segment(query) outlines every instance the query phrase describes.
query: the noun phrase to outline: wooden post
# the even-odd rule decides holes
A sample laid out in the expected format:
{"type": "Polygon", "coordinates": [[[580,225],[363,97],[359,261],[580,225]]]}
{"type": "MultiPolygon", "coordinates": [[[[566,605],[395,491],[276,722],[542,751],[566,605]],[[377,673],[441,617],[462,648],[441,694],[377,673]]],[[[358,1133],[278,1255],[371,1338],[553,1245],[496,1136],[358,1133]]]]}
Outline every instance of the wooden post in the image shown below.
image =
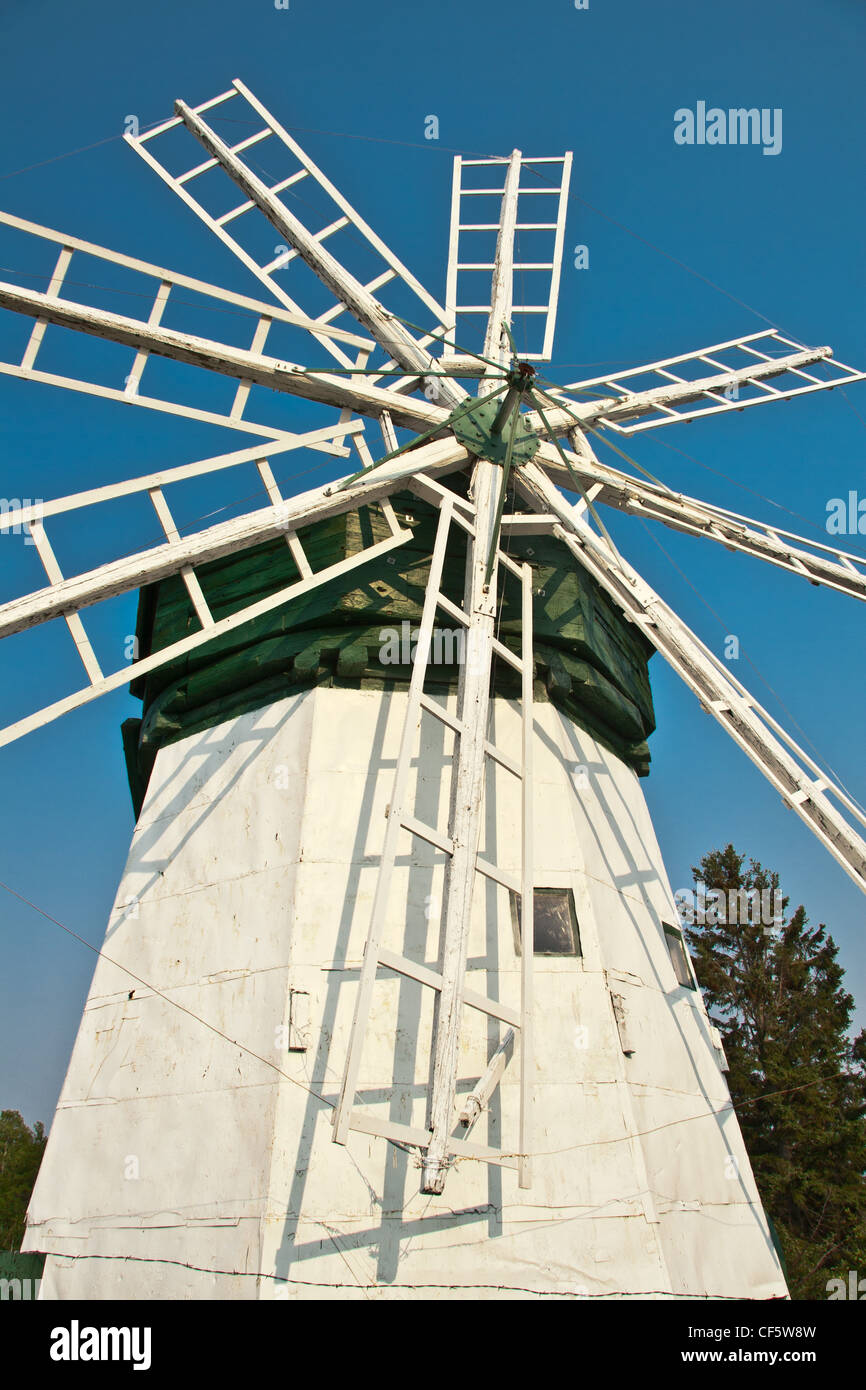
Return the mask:
{"type": "MultiPolygon", "coordinates": [[[[501,467],[481,458],[475,465],[472,488],[476,509],[475,533],[468,550],[464,608],[467,615],[466,658],[461,669],[458,697],[459,715],[465,731],[459,739],[458,762],[452,789],[451,822],[454,851],[447,869],[445,922],[442,969],[443,984],[439,1000],[434,1045],[434,1065],[429,1123],[431,1139],[423,1164],[422,1191],[439,1194],[443,1189],[448,1163],[450,1134],[454,1119],[459,1042],[472,897],[481,821],[496,601],[497,572],[495,563],[488,584],[484,580],[491,546],[501,467]]],[[[521,153],[513,151],[504,188],[493,275],[490,312],[484,348],[484,357],[504,364],[508,356],[502,326],[510,320],[514,245],[521,153]]],[[[479,395],[489,389],[482,379],[479,395]]]]}
{"type": "Polygon", "coordinates": [[[521,961],[521,1026],[519,1186],[527,1189],[531,1184],[531,1167],[529,1155],[531,1089],[533,1047],[534,887],[533,818],[533,681],[534,671],[533,648],[533,599],[531,566],[524,564],[522,571],[522,787],[522,857],[521,890],[522,948],[521,961]]]}

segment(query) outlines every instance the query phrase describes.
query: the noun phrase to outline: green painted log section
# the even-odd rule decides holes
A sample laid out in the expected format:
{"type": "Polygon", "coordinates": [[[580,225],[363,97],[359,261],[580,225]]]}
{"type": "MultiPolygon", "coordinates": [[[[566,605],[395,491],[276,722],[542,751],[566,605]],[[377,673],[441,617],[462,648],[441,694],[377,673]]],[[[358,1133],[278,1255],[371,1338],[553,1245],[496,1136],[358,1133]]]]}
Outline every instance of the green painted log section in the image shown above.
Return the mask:
{"type": "MultiPolygon", "coordinates": [[[[407,492],[392,498],[397,516],[413,531],[413,541],[142,677],[130,688],[143,702],[143,717],[125,722],[123,736],[133,802],[138,815],[157,749],[166,744],[314,685],[387,690],[407,688],[411,672],[411,651],[406,642],[420,619],[437,518],[434,509],[407,492]]],[[[534,638],[536,700],[549,699],[644,776],[650,759],[646,741],[655,726],[647,665],[652,648],[554,538],[537,536],[505,540],[510,555],[531,562],[535,573],[534,638]]],[[[286,541],[281,538],[196,569],[213,616],[217,621],[300,578],[286,541]]],[[[298,533],[315,572],[389,535],[387,522],[377,504],[314,524],[298,533]]],[[[137,627],[140,658],[199,629],[183,580],[175,576],[141,591],[137,627]]],[[[439,611],[440,639],[428,672],[428,690],[457,688],[457,643],[448,636],[454,624],[439,611]]],[[[501,573],[504,595],[497,636],[516,652],[520,645],[520,596],[517,581],[501,573]]],[[[465,533],[455,525],[443,579],[443,592],[459,606],[464,589],[465,533]]],[[[500,659],[494,661],[494,694],[519,700],[520,675],[500,659]]]]}

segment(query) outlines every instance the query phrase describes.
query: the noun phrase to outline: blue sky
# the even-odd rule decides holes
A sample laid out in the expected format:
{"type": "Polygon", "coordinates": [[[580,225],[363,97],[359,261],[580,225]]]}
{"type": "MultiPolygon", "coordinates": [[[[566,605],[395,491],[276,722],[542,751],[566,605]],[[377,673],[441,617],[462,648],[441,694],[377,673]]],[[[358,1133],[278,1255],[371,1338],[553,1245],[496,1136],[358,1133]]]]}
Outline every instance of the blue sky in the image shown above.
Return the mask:
{"type": "MultiPolygon", "coordinates": [[[[806,344],[831,344],[840,360],[866,367],[862,152],[866,13],[857,1],[735,0],[723,7],[593,0],[581,11],[569,0],[410,6],[293,0],[285,11],[267,0],[129,4],[32,0],[0,14],[0,45],[22,59],[7,66],[0,96],[0,206],[17,215],[254,295],[257,286],[119,139],[129,114],[145,125],[169,116],[176,96],[198,104],[240,76],[282,120],[435,295],[443,295],[452,152],[575,154],[553,375],[566,382],[616,364],[624,367],[762,329],[769,320],[806,344]],[[784,140],[776,157],[750,146],[682,146],[674,142],[674,112],[703,100],[708,106],[782,109],[784,140]],[[589,247],[589,269],[574,269],[572,247],[589,247]],[[424,140],[427,116],[439,117],[439,141],[424,140]]],[[[709,544],[615,516],[610,523],[630,560],[718,653],[728,632],[741,639],[738,675],[796,735],[795,723],[864,802],[863,608],[855,602],[709,544]]],[[[100,943],[133,828],[118,727],[137,705],[123,690],[0,751],[0,878],[92,943],[100,943]]],[[[652,741],[653,772],[644,784],[674,889],[687,885],[699,855],[728,841],[781,872],[785,891],[832,931],[866,1023],[866,916],[860,892],[656,657],[652,669],[659,728],[652,741]]],[[[866,384],[645,435],[628,445],[637,459],[673,486],[822,540],[828,499],[865,489],[866,384]]],[[[242,445],[213,429],[1,377],[0,495],[42,498],[242,445]]],[[[49,1123],[93,968],[93,954],[14,898],[0,896],[0,1106],[49,1123]]],[[[0,712],[5,722],[63,692],[78,675],[68,638],[46,629],[0,648],[0,712]]],[[[91,619],[98,651],[114,661],[135,620],[133,596],[91,619]]],[[[2,599],[41,582],[33,554],[6,540],[0,549],[2,599]]],[[[80,531],[66,538],[67,554],[85,558],[92,536],[80,531]]]]}

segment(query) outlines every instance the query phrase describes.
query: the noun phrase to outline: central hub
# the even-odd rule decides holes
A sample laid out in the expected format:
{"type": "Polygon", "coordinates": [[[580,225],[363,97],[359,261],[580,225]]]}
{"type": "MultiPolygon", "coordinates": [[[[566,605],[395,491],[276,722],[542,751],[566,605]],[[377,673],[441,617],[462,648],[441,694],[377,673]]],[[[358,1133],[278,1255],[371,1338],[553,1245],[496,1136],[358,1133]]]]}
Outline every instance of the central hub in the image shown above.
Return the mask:
{"type": "Polygon", "coordinates": [[[512,466],[529,461],[537,451],[541,441],[515,407],[530,388],[534,377],[534,369],[529,362],[515,362],[506,374],[507,390],[505,394],[480,402],[451,423],[455,436],[472,454],[500,465],[505,464],[510,435],[514,435],[511,454],[512,466]]]}
{"type": "Polygon", "coordinates": [[[530,389],[535,379],[535,369],[530,362],[523,360],[515,360],[508,372],[508,379],[510,384],[522,390],[530,389]]]}

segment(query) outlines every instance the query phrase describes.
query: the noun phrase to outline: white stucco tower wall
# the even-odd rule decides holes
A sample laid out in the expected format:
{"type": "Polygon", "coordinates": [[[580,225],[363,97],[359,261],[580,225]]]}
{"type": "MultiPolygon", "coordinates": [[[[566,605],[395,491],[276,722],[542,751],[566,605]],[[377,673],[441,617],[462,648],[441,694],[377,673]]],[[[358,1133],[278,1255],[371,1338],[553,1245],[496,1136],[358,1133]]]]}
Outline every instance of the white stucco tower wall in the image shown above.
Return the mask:
{"type": "MultiPolygon", "coordinates": [[[[47,1251],[43,1298],[527,1298],[536,1294],[587,1297],[779,1297],[786,1293],[700,993],[676,982],[663,925],[678,923],[673,898],[637,775],[548,703],[535,706],[535,856],[537,885],[573,890],[582,955],[535,959],[535,1060],[532,1081],[533,1186],[520,1190],[515,1170],[465,1158],[454,1165],[441,1197],[420,1194],[418,1153],[357,1132],[345,1148],[331,1143],[331,1115],[342,1075],[407,694],[313,687],[165,747],[157,755],[30,1207],[25,1249],[47,1251]]],[[[434,996],[429,986],[380,970],[356,1104],[395,1121],[424,1128],[434,996]]],[[[386,945],[436,969],[445,854],[406,833],[396,865],[386,945]]],[[[520,966],[508,892],[478,875],[469,952],[470,985],[479,992],[519,1006],[520,966]]],[[[416,818],[446,829],[453,736],[427,715],[412,773],[416,818]]],[[[481,854],[515,873],[519,872],[520,804],[517,779],[490,764],[481,854]]],[[[517,1054],[471,1139],[512,1152],[517,1142],[517,1054]]],[[[461,1048],[460,1087],[469,1091],[504,1032],[504,1025],[467,1008],[461,1048]]],[[[494,701],[495,742],[519,757],[519,706],[494,701]]]]}

